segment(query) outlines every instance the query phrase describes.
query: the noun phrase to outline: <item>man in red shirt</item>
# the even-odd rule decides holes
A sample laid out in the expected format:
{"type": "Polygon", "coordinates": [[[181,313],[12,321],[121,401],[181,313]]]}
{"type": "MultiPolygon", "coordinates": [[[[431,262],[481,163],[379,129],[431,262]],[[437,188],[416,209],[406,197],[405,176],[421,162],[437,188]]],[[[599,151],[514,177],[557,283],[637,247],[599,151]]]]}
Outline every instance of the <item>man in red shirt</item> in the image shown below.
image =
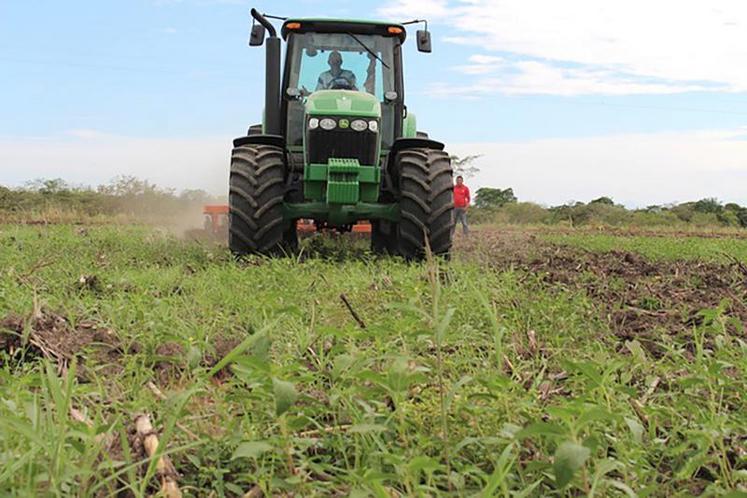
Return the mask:
{"type": "Polygon", "coordinates": [[[456,177],[456,184],[453,189],[454,195],[455,221],[454,228],[456,228],[457,223],[461,222],[464,235],[467,235],[469,231],[467,221],[466,213],[471,200],[469,188],[463,183],[463,178],[461,175],[456,177]]]}

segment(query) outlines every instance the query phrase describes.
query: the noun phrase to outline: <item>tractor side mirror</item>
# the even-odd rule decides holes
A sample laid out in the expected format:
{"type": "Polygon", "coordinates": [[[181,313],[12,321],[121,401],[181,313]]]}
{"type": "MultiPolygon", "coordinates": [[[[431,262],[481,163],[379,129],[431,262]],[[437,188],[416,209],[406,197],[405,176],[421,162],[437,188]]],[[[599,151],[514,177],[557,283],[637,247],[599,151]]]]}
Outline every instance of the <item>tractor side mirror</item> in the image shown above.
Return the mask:
{"type": "Polygon", "coordinates": [[[419,52],[427,53],[431,53],[432,49],[431,42],[431,36],[429,31],[425,30],[418,30],[416,33],[417,44],[417,48],[419,52]]]}
{"type": "Polygon", "coordinates": [[[265,28],[260,24],[254,24],[252,27],[249,44],[251,46],[262,46],[265,38],[265,28]]]}

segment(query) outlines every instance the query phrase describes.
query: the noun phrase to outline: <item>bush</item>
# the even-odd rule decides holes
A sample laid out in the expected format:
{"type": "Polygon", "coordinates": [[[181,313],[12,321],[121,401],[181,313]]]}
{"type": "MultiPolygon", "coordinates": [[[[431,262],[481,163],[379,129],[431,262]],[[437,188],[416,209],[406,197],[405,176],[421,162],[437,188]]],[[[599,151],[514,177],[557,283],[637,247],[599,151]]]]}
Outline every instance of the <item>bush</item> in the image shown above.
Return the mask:
{"type": "Polygon", "coordinates": [[[575,227],[582,226],[632,226],[651,227],[660,226],[686,228],[688,226],[703,227],[747,227],[747,209],[735,204],[731,204],[715,209],[712,200],[707,200],[686,203],[671,207],[659,206],[650,206],[644,209],[630,210],[620,205],[615,205],[609,197],[601,197],[587,204],[579,202],[548,208],[532,203],[522,202],[506,204],[500,207],[474,208],[470,211],[471,221],[475,223],[514,224],[551,224],[575,227]]]}
{"type": "Polygon", "coordinates": [[[56,218],[68,218],[63,213],[73,213],[86,217],[122,215],[144,219],[155,219],[179,216],[188,212],[200,209],[203,204],[223,201],[200,190],[187,190],[178,195],[172,190],[164,189],[133,177],[117,177],[108,184],[95,189],[88,187],[70,185],[60,179],[47,180],[40,179],[27,183],[23,188],[11,189],[0,185],[0,216],[5,219],[16,218],[21,215],[32,218],[39,217],[43,214],[55,213],[56,218]]]}
{"type": "Polygon", "coordinates": [[[505,213],[509,223],[522,224],[546,224],[551,221],[552,215],[543,207],[537,204],[526,202],[506,204],[501,210],[505,213]]]}

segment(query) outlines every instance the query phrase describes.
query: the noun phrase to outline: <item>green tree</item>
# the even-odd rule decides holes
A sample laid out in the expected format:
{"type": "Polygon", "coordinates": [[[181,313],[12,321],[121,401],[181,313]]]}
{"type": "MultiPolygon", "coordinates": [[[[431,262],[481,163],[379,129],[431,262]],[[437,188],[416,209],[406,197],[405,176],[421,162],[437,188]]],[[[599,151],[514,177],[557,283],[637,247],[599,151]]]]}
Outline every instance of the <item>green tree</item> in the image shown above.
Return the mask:
{"type": "Polygon", "coordinates": [[[40,178],[27,182],[25,185],[26,190],[43,194],[57,194],[70,191],[71,189],[70,185],[64,180],[60,178],[52,179],[47,179],[40,178]]]}
{"type": "Polygon", "coordinates": [[[590,204],[599,204],[610,205],[610,206],[614,205],[614,201],[609,197],[604,196],[598,198],[591,201],[590,204]]]}
{"type": "Polygon", "coordinates": [[[142,180],[136,177],[127,175],[121,175],[115,177],[106,185],[99,186],[97,190],[101,193],[118,197],[160,196],[174,196],[174,190],[161,188],[153,184],[146,180],[142,180]]]}
{"type": "Polygon", "coordinates": [[[455,155],[451,155],[450,158],[455,177],[460,175],[466,178],[470,178],[476,175],[481,170],[473,165],[474,161],[482,156],[479,155],[469,155],[462,158],[455,155]]]}
{"type": "Polygon", "coordinates": [[[733,213],[737,220],[739,225],[747,229],[747,207],[743,207],[735,203],[729,203],[724,206],[724,210],[729,213],[733,213]]]}
{"type": "Polygon", "coordinates": [[[518,199],[511,188],[503,189],[498,188],[482,187],[476,191],[475,206],[479,208],[497,208],[509,203],[516,203],[518,199]]]}
{"type": "Polygon", "coordinates": [[[705,198],[707,199],[702,199],[694,203],[693,208],[696,212],[718,214],[722,212],[723,208],[721,204],[717,199],[713,198],[705,198]]]}
{"type": "Polygon", "coordinates": [[[179,196],[179,199],[191,204],[204,204],[213,201],[213,197],[205,191],[201,189],[189,189],[181,192],[179,196]]]}

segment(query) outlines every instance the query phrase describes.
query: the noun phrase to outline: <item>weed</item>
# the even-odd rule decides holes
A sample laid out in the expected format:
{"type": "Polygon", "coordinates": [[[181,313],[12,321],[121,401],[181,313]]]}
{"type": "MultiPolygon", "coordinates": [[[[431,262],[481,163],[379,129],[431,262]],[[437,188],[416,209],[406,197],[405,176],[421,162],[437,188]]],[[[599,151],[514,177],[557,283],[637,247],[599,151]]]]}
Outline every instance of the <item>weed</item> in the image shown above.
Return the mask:
{"type": "MultiPolygon", "coordinates": [[[[169,455],[179,473],[179,485],[187,496],[295,495],[300,496],[718,496],[747,487],[746,345],[741,317],[740,281],[729,262],[696,262],[701,280],[665,276],[661,269],[687,269],[675,252],[676,238],[615,239],[616,246],[630,246],[649,256],[619,260],[606,239],[568,236],[558,242],[584,247],[585,251],[509,235],[492,239],[479,234],[461,244],[454,261],[414,264],[368,255],[364,241],[347,240],[345,250],[322,238],[307,241],[302,258],[252,258],[237,264],[223,248],[183,241],[139,226],[90,226],[83,233],[70,226],[0,226],[0,396],[0,496],[97,496],[125,492],[141,497],[157,492],[155,460],[143,455],[130,434],[135,413],[151,413],[163,453],[169,455]],[[30,355],[35,311],[46,310],[65,320],[67,330],[111,330],[118,341],[102,355],[99,341],[81,343],[66,371],[41,355],[30,355]],[[642,329],[615,328],[614,313],[632,308],[637,312],[642,329]],[[366,327],[354,320],[339,296],[344,295],[366,327]],[[730,299],[714,299],[700,287],[714,289],[730,299]],[[97,285],[79,285],[81,275],[97,285]]],[[[741,259],[741,243],[688,240],[685,256],[717,258],[722,251],[741,259]]]]}

